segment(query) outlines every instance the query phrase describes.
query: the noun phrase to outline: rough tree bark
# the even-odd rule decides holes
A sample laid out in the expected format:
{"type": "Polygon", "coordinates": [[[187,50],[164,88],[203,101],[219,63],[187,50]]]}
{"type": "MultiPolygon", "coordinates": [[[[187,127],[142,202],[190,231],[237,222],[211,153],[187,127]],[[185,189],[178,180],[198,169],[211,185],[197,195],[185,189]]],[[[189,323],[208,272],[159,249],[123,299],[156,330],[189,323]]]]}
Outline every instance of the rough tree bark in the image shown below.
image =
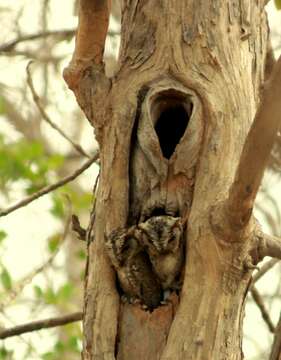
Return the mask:
{"type": "Polygon", "coordinates": [[[101,170],[97,202],[88,231],[88,263],[85,290],[83,359],[147,359],[173,360],[178,359],[242,359],[242,329],[245,300],[254,266],[266,255],[280,257],[280,239],[265,237],[252,215],[253,204],[279,124],[281,77],[280,62],[265,86],[264,77],[268,32],[264,1],[244,0],[124,0],[122,4],[122,25],[118,72],[110,79],[105,77],[102,59],[110,6],[107,0],[81,0],[75,52],[69,67],[64,71],[64,76],[95,131],[100,146],[101,170]],[[105,251],[104,241],[114,230],[133,226],[157,214],[177,216],[187,219],[185,235],[185,264],[182,269],[183,283],[180,293],[174,292],[166,305],[159,306],[152,312],[145,311],[139,304],[121,303],[114,270],[105,251]]]}

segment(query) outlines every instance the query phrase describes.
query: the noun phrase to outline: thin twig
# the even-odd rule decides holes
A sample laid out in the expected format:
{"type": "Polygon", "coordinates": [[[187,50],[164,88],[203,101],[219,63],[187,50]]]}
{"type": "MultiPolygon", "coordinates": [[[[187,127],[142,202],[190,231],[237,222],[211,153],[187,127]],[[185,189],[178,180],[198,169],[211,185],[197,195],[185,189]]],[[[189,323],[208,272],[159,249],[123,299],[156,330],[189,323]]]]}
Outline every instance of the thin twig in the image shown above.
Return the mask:
{"type": "Polygon", "coordinates": [[[69,209],[64,228],[64,230],[61,236],[60,245],[51,255],[44,263],[19,280],[16,286],[14,286],[9,292],[5,293],[5,297],[0,303],[0,311],[3,312],[6,307],[11,305],[12,303],[23,290],[34,278],[36,276],[43,271],[54,262],[55,259],[61,248],[61,246],[66,239],[69,232],[70,228],[72,209],[72,205],[69,199],[67,198],[69,205],[69,209]]]}
{"type": "Polygon", "coordinates": [[[32,94],[33,99],[43,119],[54,129],[65,139],[75,148],[77,152],[86,157],[90,158],[90,157],[80,145],[75,143],[71,138],[52,121],[44,109],[42,105],[39,97],[34,87],[33,81],[31,75],[30,67],[32,63],[32,61],[30,61],[27,66],[26,68],[27,74],[27,82],[32,94]]]}
{"type": "Polygon", "coordinates": [[[4,210],[0,211],[0,217],[5,216],[14,211],[20,208],[25,206],[33,201],[46,194],[58,188],[75,179],[88,168],[98,159],[100,153],[96,153],[93,157],[88,160],[85,164],[75,171],[70,175],[51,185],[47,186],[43,188],[37,192],[29,196],[4,210]]]}
{"type": "Polygon", "coordinates": [[[96,197],[98,182],[99,184],[100,172],[100,168],[97,176],[98,177],[96,177],[93,189],[93,195],[96,197]]]}
{"type": "Polygon", "coordinates": [[[85,241],[86,237],[86,231],[81,225],[79,219],[77,215],[73,214],[72,217],[72,230],[77,234],[79,239],[83,241],[85,241]]]}
{"type": "Polygon", "coordinates": [[[270,360],[280,360],[281,356],[281,314],[279,320],[276,330],[274,340],[270,356],[270,360]]]}
{"type": "Polygon", "coordinates": [[[16,336],[20,335],[24,333],[55,327],[64,325],[82,320],[83,313],[81,312],[78,312],[60,317],[51,318],[32,322],[17,326],[7,329],[0,331],[0,339],[4,339],[9,337],[16,336]]]}
{"type": "Polygon", "coordinates": [[[99,172],[96,178],[93,190],[93,196],[94,198],[92,202],[92,209],[90,215],[90,220],[89,225],[86,231],[85,238],[85,242],[86,240],[88,245],[93,238],[93,236],[92,231],[94,226],[95,220],[95,214],[96,202],[96,198],[98,186],[100,175],[100,169],[99,167],[99,172]]]}
{"type": "Polygon", "coordinates": [[[6,53],[5,54],[6,57],[14,57],[19,56],[27,58],[29,60],[33,60],[41,63],[42,64],[53,63],[51,64],[55,65],[61,62],[64,58],[63,56],[53,55],[50,53],[46,53],[38,52],[38,50],[13,50],[13,51],[6,53]]]}
{"type": "Polygon", "coordinates": [[[281,260],[277,259],[272,259],[268,261],[267,261],[253,277],[252,282],[254,284],[263,276],[271,269],[281,260]]]}
{"type": "Polygon", "coordinates": [[[270,332],[274,333],[275,332],[275,328],[274,324],[273,324],[269,314],[265,307],[263,300],[255,286],[252,286],[251,289],[251,294],[261,313],[262,317],[267,325],[270,331],[270,332]]]}
{"type": "MultiPolygon", "coordinates": [[[[19,340],[27,346],[29,350],[27,351],[31,351],[35,356],[39,357],[39,352],[38,354],[37,348],[34,347],[30,340],[31,339],[25,339],[27,338],[20,334],[19,335],[17,340],[19,340]]],[[[15,324],[5,312],[4,310],[0,312],[2,313],[1,314],[4,318],[12,323],[11,325],[15,326],[15,324]]],[[[2,330],[3,332],[4,330],[3,326],[1,330],[0,329],[0,334],[2,330]]]]}
{"type": "MultiPolygon", "coordinates": [[[[0,52],[9,52],[14,49],[17,45],[23,42],[31,41],[49,37],[60,37],[64,40],[68,38],[70,38],[74,36],[76,31],[75,29],[64,29],[60,30],[56,30],[40,32],[35,34],[23,35],[15,39],[1,45],[0,48],[0,52]]],[[[109,31],[107,35],[112,36],[120,35],[120,33],[115,31],[109,31]]]]}
{"type": "Polygon", "coordinates": [[[57,30],[40,32],[35,34],[24,35],[17,38],[1,45],[0,48],[0,52],[8,52],[12,50],[19,44],[23,42],[35,40],[50,37],[50,36],[55,37],[61,37],[65,39],[65,38],[72,37],[75,35],[75,29],[64,29],[62,30],[57,30]]]}

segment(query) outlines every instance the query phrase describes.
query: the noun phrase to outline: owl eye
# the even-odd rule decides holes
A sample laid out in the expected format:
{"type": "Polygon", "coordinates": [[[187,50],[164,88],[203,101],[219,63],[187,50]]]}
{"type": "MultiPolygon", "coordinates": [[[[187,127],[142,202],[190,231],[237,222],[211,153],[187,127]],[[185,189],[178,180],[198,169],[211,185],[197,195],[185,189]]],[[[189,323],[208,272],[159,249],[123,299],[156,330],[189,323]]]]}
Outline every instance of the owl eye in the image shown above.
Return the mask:
{"type": "Polygon", "coordinates": [[[124,245],[124,246],[122,250],[122,252],[127,252],[128,251],[130,247],[129,244],[128,244],[124,245]]]}
{"type": "Polygon", "coordinates": [[[170,243],[172,242],[176,239],[175,235],[172,235],[168,241],[168,243],[170,243]]]}

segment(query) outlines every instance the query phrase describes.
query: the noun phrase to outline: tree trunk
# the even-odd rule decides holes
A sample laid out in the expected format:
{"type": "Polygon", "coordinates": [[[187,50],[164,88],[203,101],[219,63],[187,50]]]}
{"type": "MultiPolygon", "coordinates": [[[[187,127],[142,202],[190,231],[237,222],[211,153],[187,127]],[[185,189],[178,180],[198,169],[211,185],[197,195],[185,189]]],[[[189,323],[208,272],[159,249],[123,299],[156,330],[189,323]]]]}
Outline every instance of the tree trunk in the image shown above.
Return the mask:
{"type": "MultiPolygon", "coordinates": [[[[251,214],[255,192],[250,185],[244,186],[239,204],[232,185],[239,182],[235,176],[245,141],[256,112],[264,79],[264,66],[267,44],[267,22],[262,1],[182,0],[124,0],[122,6],[122,29],[118,71],[112,79],[105,78],[98,51],[88,55],[86,41],[81,51],[82,26],[77,38],[76,53],[64,77],[77,96],[77,100],[95,129],[100,146],[101,172],[95,213],[88,230],[88,265],[85,289],[84,338],[83,359],[153,360],[198,359],[242,359],[242,327],[246,294],[249,287],[253,265],[260,258],[256,253],[256,224],[251,214]],[[116,272],[105,250],[105,241],[118,229],[129,229],[155,216],[169,216],[184,219],[187,223],[184,233],[185,262],[182,268],[182,286],[180,291],[174,291],[165,304],[159,306],[151,312],[139,305],[120,302],[120,290],[117,285],[116,272]],[[252,194],[250,200],[244,193],[252,194]]],[[[93,11],[105,15],[106,1],[97,1],[93,11]]],[[[81,6],[80,20],[92,16],[81,6]]],[[[94,43],[102,48],[102,41],[94,43]]]]}

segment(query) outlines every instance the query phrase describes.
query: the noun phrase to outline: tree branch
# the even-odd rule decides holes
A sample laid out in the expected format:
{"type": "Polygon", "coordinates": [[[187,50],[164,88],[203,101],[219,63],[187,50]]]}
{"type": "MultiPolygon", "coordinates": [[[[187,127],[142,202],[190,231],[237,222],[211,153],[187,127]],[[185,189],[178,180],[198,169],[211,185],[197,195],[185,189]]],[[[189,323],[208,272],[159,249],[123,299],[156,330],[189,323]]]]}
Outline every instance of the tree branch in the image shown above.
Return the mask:
{"type": "Polygon", "coordinates": [[[65,134],[63,130],[62,130],[53,122],[45,111],[42,105],[39,97],[35,90],[33,82],[31,75],[30,67],[32,63],[32,61],[30,61],[27,66],[26,68],[27,74],[27,82],[32,94],[33,99],[43,119],[54,129],[65,139],[72,145],[74,149],[82,155],[88,158],[90,158],[90,157],[80,145],[75,143],[69,136],[65,134]]]}
{"type": "Polygon", "coordinates": [[[36,40],[41,39],[43,39],[51,36],[54,37],[60,37],[64,40],[67,38],[73,37],[75,34],[75,29],[63,29],[61,30],[57,30],[40,32],[35,34],[23,35],[15,39],[1,45],[0,48],[0,52],[9,52],[13,50],[17,45],[23,42],[36,40]]]}
{"type": "Polygon", "coordinates": [[[261,296],[260,295],[258,291],[255,287],[256,286],[252,286],[251,289],[251,294],[253,298],[260,310],[262,317],[267,325],[270,331],[270,332],[274,333],[275,332],[275,328],[274,324],[273,324],[269,314],[266,309],[261,296]]]}
{"type": "Polygon", "coordinates": [[[40,190],[37,192],[29,196],[4,210],[0,210],[0,217],[5,216],[14,211],[18,209],[27,205],[33,201],[46,194],[58,188],[75,179],[88,168],[98,159],[100,153],[96,153],[93,157],[89,159],[86,163],[70,175],[62,179],[56,183],[45,187],[40,190]]]}
{"type": "Polygon", "coordinates": [[[12,95],[5,89],[0,88],[1,97],[3,101],[5,110],[5,117],[10,125],[19,132],[29,141],[39,141],[43,144],[45,148],[47,148],[46,152],[49,152],[49,148],[47,144],[40,131],[40,123],[34,113],[28,114],[28,119],[23,115],[22,111],[19,111],[14,101],[10,100],[9,97],[12,99],[17,90],[13,89],[10,91],[14,94],[12,95]]]}
{"type": "Polygon", "coordinates": [[[74,90],[77,87],[85,69],[86,69],[93,64],[102,64],[105,41],[108,29],[110,9],[110,0],[80,0],[79,5],[79,21],[76,38],[75,50],[70,64],[64,71],[64,78],[70,89],[74,90]]]}
{"type": "Polygon", "coordinates": [[[77,234],[79,239],[83,241],[87,240],[86,239],[86,231],[85,229],[81,227],[80,221],[77,215],[73,214],[72,217],[72,230],[77,234]]]}
{"type": "Polygon", "coordinates": [[[274,340],[270,356],[270,360],[280,360],[281,356],[281,316],[280,316],[278,324],[276,328],[274,340]]]}
{"type": "Polygon", "coordinates": [[[281,86],[281,56],[277,62],[269,79],[264,87],[262,100],[248,135],[245,142],[233,185],[230,190],[229,197],[227,203],[227,211],[230,223],[234,229],[240,229],[247,224],[250,218],[255,198],[260,185],[267,162],[278,130],[280,126],[281,115],[281,104],[280,100],[281,86]]]}
{"type": "Polygon", "coordinates": [[[279,262],[279,259],[272,259],[268,261],[261,267],[261,269],[253,276],[252,281],[253,285],[254,284],[262,277],[271,269],[279,262]]]}
{"type": "Polygon", "coordinates": [[[65,316],[46,319],[32,322],[17,326],[7,329],[0,331],[0,339],[5,339],[9,337],[16,336],[29,332],[36,331],[40,330],[64,325],[82,320],[83,314],[82,312],[77,312],[65,316]]]}
{"type": "Polygon", "coordinates": [[[0,300],[0,312],[4,312],[5,308],[12,305],[13,302],[17,297],[29,283],[33,280],[35,276],[42,272],[46,269],[51,265],[52,265],[55,259],[61,248],[62,243],[65,241],[67,236],[69,232],[71,219],[72,209],[70,199],[67,198],[69,205],[68,214],[64,228],[63,233],[61,237],[60,244],[47,260],[41,265],[33,270],[28,274],[22,278],[18,280],[16,284],[13,284],[12,288],[9,291],[5,292],[5,296],[1,302],[0,300]]]}
{"type": "Polygon", "coordinates": [[[264,233],[260,230],[258,230],[256,235],[257,239],[257,243],[258,261],[262,260],[265,256],[269,256],[281,260],[281,239],[275,236],[266,234],[264,233]]]}
{"type": "MultiPolygon", "coordinates": [[[[66,40],[67,38],[71,38],[75,35],[76,29],[63,29],[61,30],[57,30],[45,31],[34,34],[24,35],[22,35],[15,39],[1,45],[0,48],[0,53],[6,53],[11,51],[19,44],[29,41],[44,39],[48,37],[55,37],[62,38],[62,40],[66,40]]],[[[108,34],[110,36],[114,36],[119,35],[119,32],[111,31],[109,31],[108,34]]]]}

